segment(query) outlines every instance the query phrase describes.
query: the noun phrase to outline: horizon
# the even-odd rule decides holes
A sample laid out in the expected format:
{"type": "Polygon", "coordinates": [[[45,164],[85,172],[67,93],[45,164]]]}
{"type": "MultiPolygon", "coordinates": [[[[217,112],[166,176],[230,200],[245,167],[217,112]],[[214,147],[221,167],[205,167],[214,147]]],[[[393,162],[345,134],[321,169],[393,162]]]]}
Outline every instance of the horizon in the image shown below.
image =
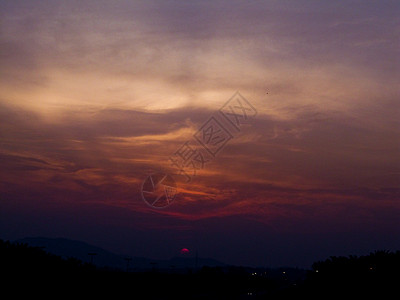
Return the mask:
{"type": "MultiPolygon", "coordinates": [[[[84,241],[68,239],[61,237],[54,238],[42,237],[25,237],[25,238],[14,240],[9,242],[17,244],[23,244],[35,248],[39,248],[47,253],[66,258],[75,258],[85,263],[90,263],[100,267],[115,267],[121,269],[125,269],[126,258],[130,258],[132,271],[135,270],[137,271],[153,269],[152,263],[165,263],[170,261],[180,259],[186,261],[193,260],[193,266],[188,265],[172,266],[178,269],[196,268],[194,261],[198,259],[203,260],[200,267],[236,267],[252,269],[275,269],[273,270],[287,269],[312,270],[313,266],[303,267],[286,265],[278,266],[260,266],[240,265],[228,264],[223,261],[210,257],[200,257],[196,251],[191,251],[182,253],[182,249],[177,253],[171,257],[162,259],[150,257],[137,256],[133,256],[127,253],[115,253],[99,246],[90,244],[84,241]],[[111,262],[109,258],[99,263],[97,257],[104,260],[104,254],[116,256],[120,259],[119,266],[115,265],[115,261],[111,262]],[[94,253],[97,259],[92,260],[88,252],[96,250],[101,252],[94,253]],[[143,266],[143,262],[139,260],[139,267],[136,259],[145,260],[149,260],[149,265],[143,266]],[[60,242],[69,244],[66,250],[60,242]],[[50,241],[50,245],[44,246],[50,241]]],[[[351,253],[347,255],[327,257],[312,263],[318,263],[335,257],[358,258],[372,255],[379,252],[392,253],[399,252],[400,250],[392,251],[382,249],[378,249],[368,253],[357,255],[351,253]]],[[[166,266],[158,265],[157,269],[170,269],[171,265],[166,266]]]]}
{"type": "Polygon", "coordinates": [[[376,250],[400,250],[400,103],[399,23],[399,1],[350,1],[343,3],[328,1],[269,1],[253,3],[246,1],[123,1],[37,1],[19,0],[0,2],[0,163],[0,239],[15,240],[31,236],[62,237],[86,242],[117,253],[164,259],[185,248],[233,265],[309,267],[313,262],[332,256],[365,255],[376,250]]]}

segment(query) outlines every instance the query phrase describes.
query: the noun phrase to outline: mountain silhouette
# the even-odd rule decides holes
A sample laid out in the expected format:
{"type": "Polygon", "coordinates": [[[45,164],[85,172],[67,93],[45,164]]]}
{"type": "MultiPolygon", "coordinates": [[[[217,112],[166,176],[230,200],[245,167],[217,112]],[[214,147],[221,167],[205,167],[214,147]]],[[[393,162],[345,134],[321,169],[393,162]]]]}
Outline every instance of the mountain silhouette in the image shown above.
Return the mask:
{"type": "Polygon", "coordinates": [[[14,242],[27,244],[30,246],[43,248],[44,251],[65,258],[69,258],[71,257],[76,258],[84,262],[91,262],[92,258],[87,253],[96,253],[96,256],[93,257],[93,264],[99,267],[123,268],[127,265],[122,256],[113,253],[103,249],[86,243],[81,241],[73,240],[62,238],[29,237],[14,241],[14,242]]]}
{"type": "MultiPolygon", "coordinates": [[[[126,270],[127,266],[126,255],[116,254],[96,246],[80,241],[63,238],[29,237],[27,237],[13,242],[26,244],[30,246],[43,248],[44,251],[64,258],[68,258],[72,257],[80,260],[84,262],[90,262],[99,267],[126,270]],[[95,253],[96,255],[92,257],[88,253],[95,253]]],[[[212,258],[176,257],[166,260],[160,260],[143,257],[130,257],[129,270],[172,270],[193,268],[197,267],[200,268],[205,266],[212,267],[222,267],[227,265],[212,258]]]]}

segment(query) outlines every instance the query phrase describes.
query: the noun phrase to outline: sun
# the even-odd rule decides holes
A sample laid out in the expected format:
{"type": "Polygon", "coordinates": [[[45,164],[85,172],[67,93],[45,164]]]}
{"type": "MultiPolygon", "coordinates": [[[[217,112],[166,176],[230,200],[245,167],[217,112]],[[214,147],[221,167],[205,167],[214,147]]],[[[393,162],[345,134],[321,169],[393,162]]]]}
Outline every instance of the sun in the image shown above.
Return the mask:
{"type": "Polygon", "coordinates": [[[185,248],[182,248],[180,251],[180,252],[182,255],[186,255],[190,253],[189,249],[185,248]]]}

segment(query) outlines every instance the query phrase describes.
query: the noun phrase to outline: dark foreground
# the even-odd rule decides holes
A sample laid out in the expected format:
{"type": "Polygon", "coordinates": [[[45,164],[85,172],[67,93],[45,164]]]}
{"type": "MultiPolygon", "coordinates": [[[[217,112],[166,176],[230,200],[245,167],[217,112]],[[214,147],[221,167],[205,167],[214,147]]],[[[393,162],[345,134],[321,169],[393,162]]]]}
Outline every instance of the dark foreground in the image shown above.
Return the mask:
{"type": "Polygon", "coordinates": [[[400,283],[400,252],[377,251],[367,256],[333,257],[321,262],[314,263],[311,270],[306,271],[291,269],[284,271],[255,271],[240,267],[213,268],[205,267],[198,270],[171,271],[155,270],[143,272],[126,272],[119,270],[100,269],[90,264],[71,258],[66,259],[50,254],[39,248],[30,247],[24,244],[16,244],[0,240],[0,268],[3,291],[10,290],[13,296],[36,296],[57,298],[66,296],[95,298],[100,297],[116,299],[122,298],[139,299],[286,299],[303,296],[314,299],[329,298],[333,296],[365,296],[382,298],[388,295],[399,295],[400,283]]]}

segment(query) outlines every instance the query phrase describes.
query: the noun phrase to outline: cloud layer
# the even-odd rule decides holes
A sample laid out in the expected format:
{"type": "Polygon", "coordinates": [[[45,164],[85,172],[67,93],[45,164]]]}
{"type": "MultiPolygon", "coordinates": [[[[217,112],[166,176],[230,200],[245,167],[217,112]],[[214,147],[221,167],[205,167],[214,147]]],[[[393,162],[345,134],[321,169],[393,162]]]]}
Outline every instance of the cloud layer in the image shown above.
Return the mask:
{"type": "MultiPolygon", "coordinates": [[[[217,219],[229,224],[224,232],[229,235],[242,223],[250,222],[259,236],[266,232],[316,234],[359,229],[364,234],[374,227],[387,231],[399,225],[394,215],[399,212],[400,184],[398,79],[399,71],[397,1],[350,1],[346,5],[329,1],[315,3],[270,1],[251,3],[247,1],[146,1],[83,1],[75,2],[31,1],[3,1],[0,5],[0,69],[0,159],[2,168],[0,173],[2,210],[12,225],[20,215],[62,215],[57,206],[73,212],[82,207],[82,218],[86,218],[89,206],[100,215],[112,216],[114,225],[137,230],[155,230],[161,226],[184,232],[189,228],[202,232],[217,219]],[[258,114],[253,124],[244,128],[190,183],[179,182],[180,192],[172,206],[165,210],[153,211],[141,200],[140,187],[147,175],[158,170],[171,170],[169,156],[193,136],[200,126],[232,96],[238,90],[256,107],[258,114]]],[[[15,226],[7,231],[11,237],[18,232],[15,226]]],[[[392,238],[388,238],[387,245],[393,246],[392,238]]],[[[98,227],[106,226],[100,221],[96,221],[98,227]]]]}

